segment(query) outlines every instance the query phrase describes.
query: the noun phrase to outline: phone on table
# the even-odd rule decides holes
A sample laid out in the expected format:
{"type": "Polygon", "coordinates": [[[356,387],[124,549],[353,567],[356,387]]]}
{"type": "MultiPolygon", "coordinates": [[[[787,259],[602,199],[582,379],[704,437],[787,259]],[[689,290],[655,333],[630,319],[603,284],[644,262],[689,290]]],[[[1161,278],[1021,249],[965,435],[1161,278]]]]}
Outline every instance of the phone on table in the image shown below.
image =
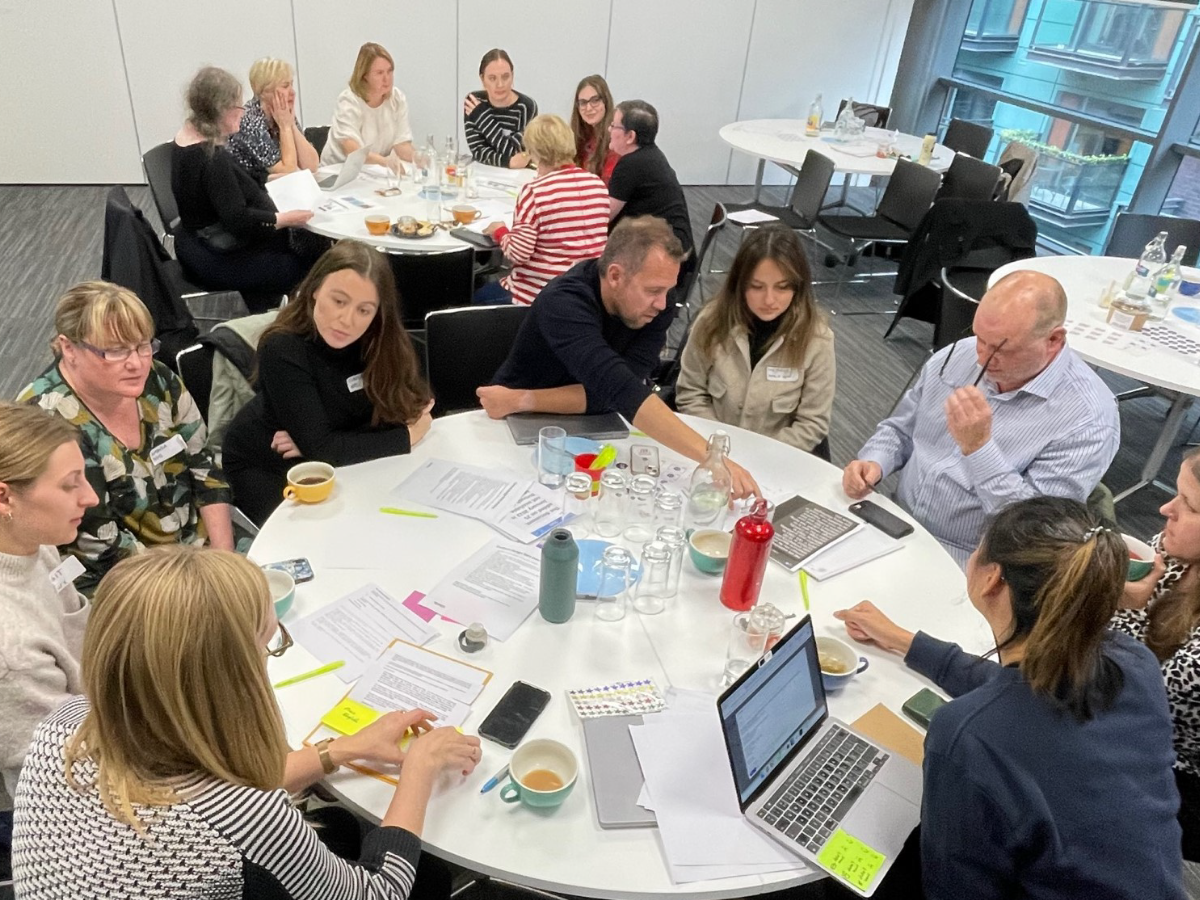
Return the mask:
{"type": "Polygon", "coordinates": [[[510,749],[516,747],[550,700],[549,692],[519,680],[514,682],[481,724],[478,731],[479,735],[510,749]]]}
{"type": "Polygon", "coordinates": [[[263,568],[281,570],[287,572],[297,584],[308,582],[315,578],[310,562],[305,558],[296,558],[267,564],[263,568]]]}
{"type": "Polygon", "coordinates": [[[923,688],[907,700],[902,706],[902,712],[920,726],[927,729],[931,718],[935,711],[947,703],[946,699],[927,688],[923,688]]]}
{"type": "Polygon", "coordinates": [[[633,475],[645,474],[654,477],[658,477],[660,473],[660,464],[658,448],[650,445],[636,444],[631,446],[631,455],[630,470],[633,475]]]}
{"type": "Polygon", "coordinates": [[[859,518],[875,527],[892,538],[900,538],[913,533],[913,526],[874,503],[864,500],[850,505],[849,511],[859,518]]]}

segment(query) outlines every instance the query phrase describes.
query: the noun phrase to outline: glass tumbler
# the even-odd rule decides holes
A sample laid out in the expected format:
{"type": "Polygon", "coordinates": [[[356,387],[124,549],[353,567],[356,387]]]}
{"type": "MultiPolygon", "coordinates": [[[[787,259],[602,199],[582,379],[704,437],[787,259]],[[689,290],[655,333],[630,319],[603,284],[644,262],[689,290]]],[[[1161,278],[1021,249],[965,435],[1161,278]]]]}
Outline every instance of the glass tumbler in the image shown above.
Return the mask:
{"type": "Polygon", "coordinates": [[[573,460],[566,450],[566,433],[563,428],[556,426],[547,426],[540,429],[538,443],[538,482],[553,489],[563,486],[566,474],[573,470],[573,460]]]}
{"type": "Polygon", "coordinates": [[[653,518],[655,528],[666,526],[682,526],[685,496],[681,490],[663,487],[657,491],[654,503],[653,518]]]}
{"type": "Polygon", "coordinates": [[[748,611],[736,613],[731,623],[722,683],[727,688],[765,653],[772,622],[760,610],[755,608],[748,611]]]}
{"type": "Polygon", "coordinates": [[[591,476],[585,473],[573,472],[566,477],[563,511],[563,524],[568,526],[576,538],[588,537],[592,529],[592,509],[595,504],[591,495],[591,476]]]}
{"type": "Polygon", "coordinates": [[[664,525],[657,529],[655,539],[668,545],[672,553],[670,574],[667,589],[667,597],[674,597],[678,592],[683,560],[687,552],[687,538],[686,533],[681,527],[664,525]]]}
{"type": "Polygon", "coordinates": [[[617,621],[624,618],[626,610],[626,603],[632,567],[632,555],[622,547],[610,546],[605,549],[601,559],[599,583],[594,611],[596,618],[605,621],[617,621]]]}
{"type": "Polygon", "coordinates": [[[669,589],[672,558],[671,548],[665,543],[657,540],[650,540],[644,545],[641,556],[641,574],[635,590],[633,605],[636,610],[645,615],[653,615],[663,612],[669,589]]]}
{"type": "Polygon", "coordinates": [[[597,535],[608,538],[620,536],[625,523],[625,513],[630,479],[623,473],[616,470],[606,470],[601,477],[594,513],[594,528],[597,535]]]}
{"type": "Polygon", "coordinates": [[[626,539],[635,543],[643,543],[652,539],[654,535],[654,516],[657,481],[654,477],[647,475],[637,475],[630,481],[627,517],[623,534],[626,539]]]}

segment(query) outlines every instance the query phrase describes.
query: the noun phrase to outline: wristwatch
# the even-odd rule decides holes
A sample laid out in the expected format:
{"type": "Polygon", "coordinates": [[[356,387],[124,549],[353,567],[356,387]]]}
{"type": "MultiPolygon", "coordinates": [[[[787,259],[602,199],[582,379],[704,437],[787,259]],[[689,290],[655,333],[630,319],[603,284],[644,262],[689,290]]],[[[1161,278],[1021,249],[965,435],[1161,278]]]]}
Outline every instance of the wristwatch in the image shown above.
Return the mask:
{"type": "Polygon", "coordinates": [[[317,742],[315,745],[321,764],[324,774],[329,775],[335,773],[339,768],[333,761],[330,754],[329,749],[335,738],[327,738],[317,742]]]}

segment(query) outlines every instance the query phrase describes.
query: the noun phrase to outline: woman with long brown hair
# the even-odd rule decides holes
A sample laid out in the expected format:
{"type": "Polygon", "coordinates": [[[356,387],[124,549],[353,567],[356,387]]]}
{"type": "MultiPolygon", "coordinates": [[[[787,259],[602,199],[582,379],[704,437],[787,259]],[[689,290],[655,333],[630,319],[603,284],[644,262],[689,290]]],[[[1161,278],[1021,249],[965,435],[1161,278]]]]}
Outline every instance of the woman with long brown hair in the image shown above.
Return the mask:
{"type": "Polygon", "coordinates": [[[401,321],[394,279],[386,256],[362,243],[345,239],[326,252],[314,265],[294,297],[260,339],[255,397],[237,414],[225,437],[223,462],[240,509],[260,525],[281,501],[287,470],[300,459],[322,461],[338,467],[407,452],[429,432],[433,400],[419,371],[416,351],[401,321]]]}
{"type": "Polygon", "coordinates": [[[531,158],[522,147],[523,133],[529,122],[539,114],[536,100],[513,89],[513,63],[507,52],[497,47],[484,53],[479,66],[479,75],[483,89],[467,93],[463,104],[464,134],[474,159],[482,164],[513,169],[527,168],[531,158]]]}
{"type": "MultiPolygon", "coordinates": [[[[994,661],[967,653],[955,645],[896,626],[868,600],[836,613],[852,638],[904,656],[905,663],[954,699],[934,713],[926,736],[920,836],[921,883],[929,898],[986,897],[1183,897],[1177,788],[1172,773],[1171,718],[1154,654],[1129,636],[1108,629],[1120,597],[1129,559],[1122,536],[1095,520],[1083,503],[1065,498],[1037,497],[1010,504],[993,517],[966,567],[967,597],[989,626],[995,640],[994,661]]],[[[898,897],[920,896],[914,885],[896,884],[898,897]]],[[[895,867],[882,887],[897,878],[895,867]]]]}
{"type": "Polygon", "coordinates": [[[614,104],[611,92],[604,78],[595,73],[582,79],[576,89],[570,123],[575,140],[576,152],[575,162],[579,167],[600,177],[606,186],[609,182],[614,168],[620,158],[609,146],[609,128],[613,120],[614,104]]]}
{"type": "Polygon", "coordinates": [[[790,228],[774,225],[755,230],[740,247],[722,289],[699,314],[682,354],[676,396],[677,410],[764,434],[829,459],[827,438],[835,386],[834,336],[816,304],[809,264],[799,239],[790,228]]]}

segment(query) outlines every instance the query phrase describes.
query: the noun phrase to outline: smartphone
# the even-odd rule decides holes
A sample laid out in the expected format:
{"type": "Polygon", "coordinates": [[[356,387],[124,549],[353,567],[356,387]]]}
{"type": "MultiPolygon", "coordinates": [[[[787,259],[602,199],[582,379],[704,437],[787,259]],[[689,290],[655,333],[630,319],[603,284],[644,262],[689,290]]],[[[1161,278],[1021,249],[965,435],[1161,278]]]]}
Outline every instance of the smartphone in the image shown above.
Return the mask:
{"type": "Polygon", "coordinates": [[[936,710],[949,701],[927,688],[923,688],[907,700],[902,706],[902,712],[920,726],[927,729],[931,718],[936,710]]]}
{"type": "Polygon", "coordinates": [[[478,731],[479,735],[510,749],[515,748],[550,700],[550,694],[542,689],[518,680],[514,682],[481,724],[478,731]]]}
{"type": "Polygon", "coordinates": [[[851,505],[848,510],[856,516],[877,528],[892,538],[900,538],[913,533],[913,526],[885,510],[871,501],[861,501],[851,505]]]}
{"type": "Polygon", "coordinates": [[[659,461],[659,453],[657,448],[651,445],[635,444],[631,448],[631,459],[630,470],[633,475],[645,474],[657,478],[660,472],[659,461]]]}
{"type": "Polygon", "coordinates": [[[296,558],[268,564],[262,568],[276,569],[284,571],[291,575],[294,581],[298,584],[310,581],[315,577],[310,562],[305,558],[296,558]]]}

